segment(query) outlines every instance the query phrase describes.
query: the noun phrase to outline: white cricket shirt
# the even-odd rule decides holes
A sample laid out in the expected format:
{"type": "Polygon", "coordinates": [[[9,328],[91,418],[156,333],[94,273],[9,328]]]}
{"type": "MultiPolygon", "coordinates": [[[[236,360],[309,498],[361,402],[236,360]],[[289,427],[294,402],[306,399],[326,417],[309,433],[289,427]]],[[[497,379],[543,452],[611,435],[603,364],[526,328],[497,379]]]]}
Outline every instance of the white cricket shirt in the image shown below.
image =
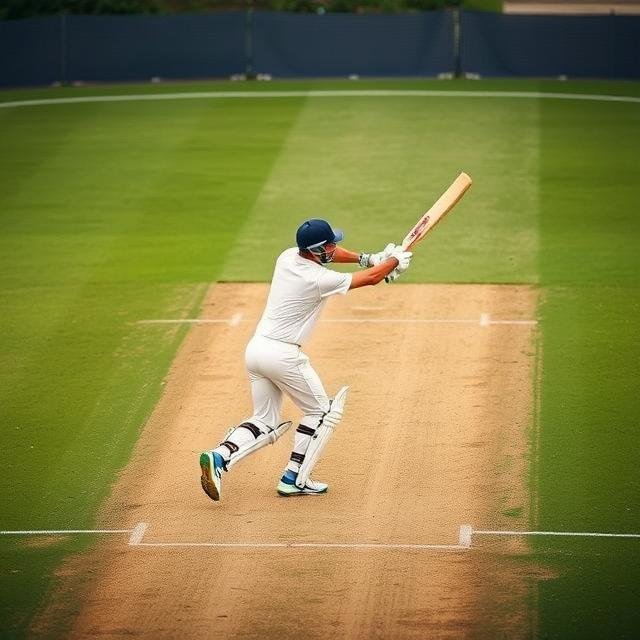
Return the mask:
{"type": "Polygon", "coordinates": [[[346,294],[351,284],[352,277],[351,273],[338,273],[299,255],[298,249],[294,247],[284,251],[277,259],[268,298],[265,309],[256,329],[256,335],[296,344],[302,344],[310,334],[328,297],[335,294],[346,294]]]}

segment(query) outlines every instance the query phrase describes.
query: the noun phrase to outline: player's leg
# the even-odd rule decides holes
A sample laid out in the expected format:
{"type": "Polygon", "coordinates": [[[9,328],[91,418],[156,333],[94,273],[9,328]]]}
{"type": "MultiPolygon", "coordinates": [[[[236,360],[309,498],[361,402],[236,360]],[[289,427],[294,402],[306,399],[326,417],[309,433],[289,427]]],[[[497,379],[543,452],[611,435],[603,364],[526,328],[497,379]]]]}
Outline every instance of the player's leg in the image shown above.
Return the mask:
{"type": "Polygon", "coordinates": [[[230,429],[221,443],[214,451],[224,459],[226,469],[238,460],[238,453],[243,452],[265,434],[269,434],[272,430],[278,426],[283,398],[282,392],[271,380],[249,370],[250,385],[253,402],[253,415],[237,426],[230,429]]]}
{"type": "Polygon", "coordinates": [[[202,472],[201,481],[204,491],[214,500],[220,500],[222,471],[227,471],[239,460],[268,444],[272,444],[291,426],[291,422],[279,423],[283,397],[282,391],[270,380],[259,372],[259,362],[265,360],[273,362],[277,355],[255,345],[253,339],[247,347],[246,360],[253,402],[253,415],[228,431],[219,445],[211,451],[206,451],[201,454],[200,463],[202,472]]]}
{"type": "Polygon", "coordinates": [[[279,418],[282,401],[282,391],[268,379],[250,372],[252,395],[254,399],[254,415],[228,431],[219,445],[211,451],[206,451],[201,454],[200,464],[202,472],[201,481],[204,491],[214,500],[220,500],[221,491],[222,471],[228,471],[238,461],[268,444],[273,444],[291,426],[290,422],[276,424],[279,418]]]}
{"type": "Polygon", "coordinates": [[[284,472],[277,488],[279,494],[288,496],[293,495],[325,493],[328,487],[327,483],[317,482],[309,479],[303,488],[296,487],[297,476],[311,442],[325,414],[330,410],[330,400],[317,373],[310,364],[308,356],[301,352],[297,352],[295,360],[278,382],[281,387],[304,414],[295,432],[294,445],[284,472]]]}

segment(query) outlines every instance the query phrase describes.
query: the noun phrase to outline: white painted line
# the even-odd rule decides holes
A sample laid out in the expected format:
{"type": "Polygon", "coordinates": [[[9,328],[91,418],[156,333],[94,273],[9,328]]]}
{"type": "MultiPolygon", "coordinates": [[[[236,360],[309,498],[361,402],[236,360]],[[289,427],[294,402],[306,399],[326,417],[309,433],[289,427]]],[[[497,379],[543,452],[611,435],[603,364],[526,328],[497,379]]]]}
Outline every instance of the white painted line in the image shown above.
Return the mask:
{"type": "Polygon", "coordinates": [[[418,318],[414,319],[406,318],[342,318],[332,319],[320,319],[320,323],[351,324],[378,323],[387,324],[477,324],[477,320],[451,319],[426,319],[418,318]]]}
{"type": "Polygon", "coordinates": [[[469,525],[461,525],[459,532],[459,545],[462,547],[469,548],[471,547],[472,533],[472,527],[469,525]]]}
{"type": "Polygon", "coordinates": [[[232,319],[154,319],[150,320],[145,320],[137,321],[136,324],[144,325],[165,324],[230,324],[232,319]]]}
{"type": "Polygon", "coordinates": [[[15,536],[51,535],[89,534],[119,534],[130,533],[133,531],[129,529],[96,529],[90,530],[69,529],[65,530],[26,530],[4,531],[0,531],[0,535],[15,536]]]}
{"type": "Polygon", "coordinates": [[[192,547],[233,548],[274,549],[360,549],[383,550],[401,549],[414,550],[465,550],[469,547],[457,545],[415,544],[394,544],[372,543],[234,543],[200,542],[143,542],[135,545],[141,547],[192,547]]]}
{"type": "MultiPolygon", "coordinates": [[[[320,323],[334,323],[338,324],[343,323],[349,324],[374,323],[405,324],[463,324],[478,325],[478,319],[450,319],[400,318],[342,318],[340,319],[321,319],[320,323]]],[[[494,325],[537,325],[537,320],[491,320],[489,314],[481,314],[480,323],[481,326],[494,325]]]]}
{"type": "Polygon", "coordinates": [[[132,529],[78,529],[10,530],[0,531],[0,535],[12,536],[59,535],[84,534],[130,534],[128,546],[161,548],[180,547],[185,548],[189,547],[268,549],[347,549],[391,550],[398,549],[422,551],[423,550],[462,551],[471,549],[473,536],[539,536],[588,537],[640,539],[640,533],[577,532],[539,531],[474,530],[471,525],[464,524],[460,526],[458,544],[373,543],[321,543],[271,542],[255,543],[218,542],[142,542],[149,524],[141,521],[132,529]]]}
{"type": "Polygon", "coordinates": [[[147,528],[148,524],[144,522],[139,522],[134,528],[131,532],[128,544],[131,546],[135,546],[141,543],[147,528]]]}
{"type": "MultiPolygon", "coordinates": [[[[366,323],[391,324],[459,324],[478,325],[478,319],[431,319],[417,318],[413,319],[407,318],[329,318],[320,320],[319,323],[334,324],[362,324],[366,323]]],[[[256,322],[252,320],[243,320],[241,314],[236,314],[229,319],[162,319],[142,320],[135,323],[142,325],[165,324],[226,324],[232,326],[236,326],[242,322],[256,322]]],[[[489,314],[482,314],[480,320],[480,326],[497,325],[517,325],[532,326],[537,324],[537,320],[491,320],[489,314]]]]}
{"type": "Polygon", "coordinates": [[[591,537],[629,538],[640,538],[640,534],[634,533],[627,533],[623,534],[619,533],[591,532],[566,532],[544,531],[502,531],[480,530],[472,530],[472,535],[499,536],[546,536],[591,537]]]}
{"type": "Polygon", "coordinates": [[[234,91],[163,93],[91,96],[25,100],[0,102],[0,108],[14,108],[18,107],[63,104],[74,104],[108,102],[126,102],[207,99],[304,98],[371,97],[484,98],[546,99],[630,103],[640,103],[640,97],[615,95],[548,92],[506,91],[463,91],[441,90],[313,90],[309,91],[234,91]]]}

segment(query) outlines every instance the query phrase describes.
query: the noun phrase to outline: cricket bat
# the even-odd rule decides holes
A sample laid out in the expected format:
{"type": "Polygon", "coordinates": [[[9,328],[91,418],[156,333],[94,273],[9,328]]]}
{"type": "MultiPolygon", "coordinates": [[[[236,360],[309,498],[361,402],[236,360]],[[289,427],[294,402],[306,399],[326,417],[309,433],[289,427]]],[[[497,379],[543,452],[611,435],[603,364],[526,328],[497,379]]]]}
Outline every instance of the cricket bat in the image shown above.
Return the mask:
{"type": "Polygon", "coordinates": [[[435,226],[457,203],[472,184],[472,180],[468,174],[462,172],[432,206],[418,221],[405,237],[402,243],[403,250],[407,251],[424,238],[435,226]]]}

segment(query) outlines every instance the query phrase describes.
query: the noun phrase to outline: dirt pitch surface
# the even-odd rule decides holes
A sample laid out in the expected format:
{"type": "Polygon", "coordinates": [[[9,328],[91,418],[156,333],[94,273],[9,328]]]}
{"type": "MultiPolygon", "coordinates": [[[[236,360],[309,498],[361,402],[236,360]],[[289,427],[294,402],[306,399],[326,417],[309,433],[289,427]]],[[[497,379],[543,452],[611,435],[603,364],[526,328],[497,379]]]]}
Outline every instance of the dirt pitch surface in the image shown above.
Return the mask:
{"type": "MultiPolygon", "coordinates": [[[[523,541],[504,538],[498,548],[475,541],[470,549],[391,547],[400,544],[456,545],[461,523],[480,529],[527,529],[531,515],[527,460],[532,432],[535,325],[494,321],[521,321],[535,318],[536,290],[520,286],[464,285],[381,285],[331,299],[306,350],[330,394],[344,384],[351,385],[345,415],[313,476],[331,484],[327,495],[281,498],[274,489],[290,450],[292,434],[253,455],[224,476],[222,502],[212,503],[199,488],[199,452],[218,443],[227,428],[250,414],[250,398],[242,357],[269,289],[264,284],[214,284],[203,307],[203,320],[231,320],[192,326],[167,378],[164,394],[146,426],[130,464],[121,475],[102,514],[99,527],[132,528],[139,522],[149,523],[141,545],[128,547],[126,536],[102,537],[90,551],[69,561],[62,570],[59,586],[32,629],[36,637],[53,637],[64,628],[64,637],[221,638],[387,638],[532,637],[535,600],[530,571],[522,563],[523,541]],[[311,542],[326,546],[286,546],[311,542]]],[[[300,414],[287,402],[282,417],[296,422],[300,414]]]]}

